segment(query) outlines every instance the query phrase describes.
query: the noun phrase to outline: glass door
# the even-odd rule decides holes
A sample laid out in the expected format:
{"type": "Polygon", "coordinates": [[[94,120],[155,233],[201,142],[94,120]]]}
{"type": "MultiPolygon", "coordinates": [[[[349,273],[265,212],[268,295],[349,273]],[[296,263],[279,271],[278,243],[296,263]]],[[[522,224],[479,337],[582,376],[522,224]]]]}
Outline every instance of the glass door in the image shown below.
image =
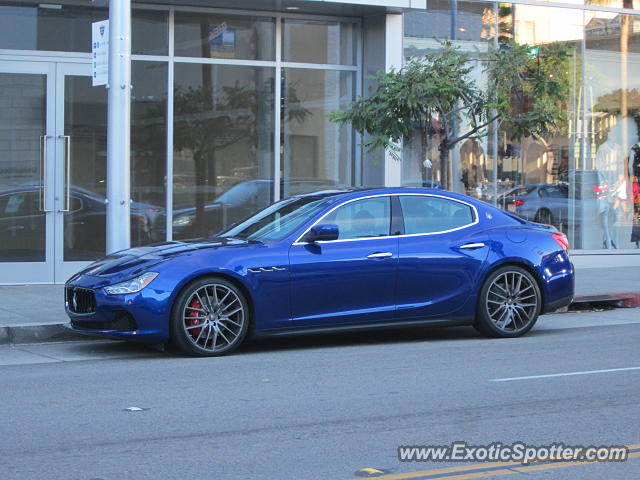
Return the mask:
{"type": "Polygon", "coordinates": [[[92,261],[105,255],[106,222],[106,152],[107,92],[104,87],[92,87],[90,64],[58,64],[56,70],[56,167],[55,264],[55,283],[63,283],[72,275],[92,261]]]}
{"type": "Polygon", "coordinates": [[[55,64],[42,62],[18,62],[0,61],[0,284],[37,283],[51,283],[54,279],[53,257],[54,253],[53,225],[54,221],[54,193],[49,179],[53,177],[55,169],[55,64]]]}
{"type": "Polygon", "coordinates": [[[41,283],[63,283],[77,271],[104,254],[106,217],[106,126],[107,114],[106,91],[103,87],[92,87],[90,64],[79,63],[0,61],[0,284],[41,283]]]}

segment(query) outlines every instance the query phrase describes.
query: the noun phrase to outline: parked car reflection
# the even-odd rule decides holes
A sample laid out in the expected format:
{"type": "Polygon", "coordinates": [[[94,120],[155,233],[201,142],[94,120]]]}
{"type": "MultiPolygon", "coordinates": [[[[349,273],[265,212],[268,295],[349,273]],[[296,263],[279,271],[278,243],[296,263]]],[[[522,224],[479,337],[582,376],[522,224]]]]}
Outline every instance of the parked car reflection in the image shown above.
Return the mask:
{"type": "MultiPolygon", "coordinates": [[[[22,185],[0,191],[0,261],[44,261],[46,234],[45,212],[41,203],[41,188],[36,185],[22,185]]],[[[69,198],[69,211],[64,213],[63,230],[64,259],[68,261],[92,260],[104,255],[105,249],[106,215],[106,204],[104,196],[82,188],[71,186],[69,198]]],[[[133,243],[148,243],[163,240],[163,233],[152,228],[164,214],[163,208],[140,202],[131,202],[131,227],[133,243]]]]}
{"type": "Polygon", "coordinates": [[[555,226],[564,232],[569,233],[573,244],[577,248],[615,248],[617,244],[615,240],[616,232],[614,226],[618,214],[614,207],[613,189],[606,177],[596,170],[568,172],[561,178],[566,181],[556,183],[526,184],[518,186],[498,196],[497,202],[498,206],[524,219],[536,222],[555,226]]]}
{"type": "MultiPolygon", "coordinates": [[[[220,231],[227,226],[237,222],[249,216],[272,202],[272,191],[273,181],[266,179],[256,179],[246,181],[236,184],[220,195],[212,202],[205,205],[200,214],[195,207],[183,208],[174,210],[172,223],[174,239],[183,239],[213,235],[220,231]]],[[[290,196],[335,188],[337,184],[333,181],[321,179],[296,179],[298,180],[283,181],[280,186],[284,196],[290,196]]]]}

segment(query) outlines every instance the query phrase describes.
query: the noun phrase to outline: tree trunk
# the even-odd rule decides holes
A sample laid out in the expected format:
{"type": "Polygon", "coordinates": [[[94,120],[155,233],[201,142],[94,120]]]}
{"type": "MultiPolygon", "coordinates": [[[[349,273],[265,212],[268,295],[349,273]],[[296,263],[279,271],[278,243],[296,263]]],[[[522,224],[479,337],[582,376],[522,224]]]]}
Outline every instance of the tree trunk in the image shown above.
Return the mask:
{"type": "Polygon", "coordinates": [[[449,190],[449,180],[448,176],[449,158],[449,151],[450,151],[448,143],[445,138],[440,144],[439,148],[440,156],[440,170],[441,176],[440,180],[442,189],[449,190]]]}
{"type": "Polygon", "coordinates": [[[421,127],[421,155],[422,163],[421,167],[423,186],[428,179],[429,181],[426,163],[428,152],[428,127],[426,123],[421,127]]]}

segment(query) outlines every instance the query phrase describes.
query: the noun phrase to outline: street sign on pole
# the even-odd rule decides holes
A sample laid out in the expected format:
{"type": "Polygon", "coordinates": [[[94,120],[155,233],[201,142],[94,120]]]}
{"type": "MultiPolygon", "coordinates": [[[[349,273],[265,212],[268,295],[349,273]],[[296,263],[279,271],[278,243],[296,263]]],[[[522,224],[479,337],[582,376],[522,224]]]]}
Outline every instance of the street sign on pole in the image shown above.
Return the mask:
{"type": "Polygon", "coordinates": [[[109,44],[109,20],[106,20],[92,23],[92,86],[107,85],[108,81],[109,44]]]}

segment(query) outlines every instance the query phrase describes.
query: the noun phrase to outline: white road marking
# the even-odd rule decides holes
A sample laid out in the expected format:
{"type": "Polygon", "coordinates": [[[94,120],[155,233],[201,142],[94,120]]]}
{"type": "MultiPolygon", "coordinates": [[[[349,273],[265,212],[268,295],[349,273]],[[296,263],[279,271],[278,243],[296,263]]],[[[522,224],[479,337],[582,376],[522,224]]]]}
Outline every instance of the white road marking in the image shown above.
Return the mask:
{"type": "Polygon", "coordinates": [[[488,381],[497,382],[503,382],[535,379],[548,378],[569,376],[573,376],[594,374],[627,371],[640,370],[640,366],[635,367],[629,367],[610,369],[583,371],[541,375],[527,376],[507,378],[491,379],[488,381]]]}

